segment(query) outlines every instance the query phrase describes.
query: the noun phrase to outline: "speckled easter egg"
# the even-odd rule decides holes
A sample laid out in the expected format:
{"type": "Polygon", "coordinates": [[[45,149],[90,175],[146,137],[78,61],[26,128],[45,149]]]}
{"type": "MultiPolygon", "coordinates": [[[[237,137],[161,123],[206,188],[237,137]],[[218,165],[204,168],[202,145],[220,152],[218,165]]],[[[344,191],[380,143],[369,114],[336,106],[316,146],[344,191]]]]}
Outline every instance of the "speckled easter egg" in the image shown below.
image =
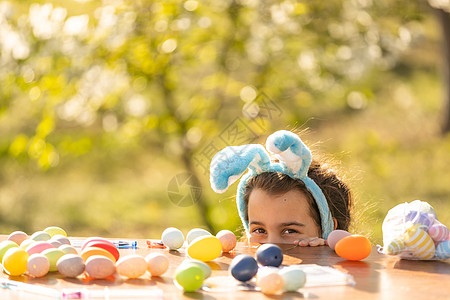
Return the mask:
{"type": "Polygon", "coordinates": [[[14,276],[19,276],[23,274],[27,271],[27,261],[29,256],[27,252],[16,245],[16,247],[13,247],[7,250],[2,259],[2,264],[4,269],[9,275],[14,276]]]}
{"type": "Polygon", "coordinates": [[[65,236],[60,234],[56,234],[53,236],[52,237],[50,241],[57,241],[63,245],[71,245],[71,244],[70,240],[65,236]]]}
{"type": "Polygon", "coordinates": [[[42,253],[44,250],[56,248],[53,245],[46,241],[38,241],[36,242],[31,244],[25,249],[28,254],[31,255],[37,253],[42,253]]]}
{"type": "Polygon", "coordinates": [[[116,262],[120,257],[120,253],[118,249],[114,244],[110,242],[98,241],[90,241],[92,242],[85,243],[85,248],[84,246],[83,251],[87,249],[88,248],[100,248],[105,250],[111,254],[114,258],[114,262],[116,262]]]}
{"type": "Polygon", "coordinates": [[[164,230],[161,237],[163,244],[169,248],[169,249],[174,250],[178,249],[182,247],[184,242],[184,236],[182,232],[178,229],[173,227],[171,227],[164,230]]]}
{"type": "Polygon", "coordinates": [[[447,240],[448,237],[450,233],[448,228],[444,225],[436,220],[435,221],[432,226],[429,227],[428,232],[428,233],[432,239],[436,242],[440,242],[446,240],[447,240]]]}
{"type": "Polygon", "coordinates": [[[195,239],[201,236],[211,236],[212,234],[206,230],[204,229],[198,228],[194,228],[189,231],[186,237],[186,240],[188,244],[189,244],[195,239]]]}
{"type": "Polygon", "coordinates": [[[135,254],[131,255],[124,256],[119,259],[116,264],[116,269],[118,274],[130,278],[138,278],[143,275],[144,275],[147,269],[147,263],[144,257],[140,255],[135,254]]]}
{"type": "Polygon", "coordinates": [[[53,272],[57,271],[57,265],[56,267],[57,262],[65,253],[62,251],[58,249],[54,248],[50,249],[47,249],[42,252],[42,254],[46,256],[48,259],[50,263],[50,267],[49,272],[53,272]]]}
{"type": "Polygon", "coordinates": [[[27,270],[29,275],[36,277],[41,277],[45,276],[49,272],[50,264],[50,263],[48,259],[45,255],[39,253],[35,253],[35,254],[30,255],[27,261],[27,270]]]}
{"type": "Polygon", "coordinates": [[[412,226],[406,230],[404,241],[405,244],[408,248],[408,250],[412,251],[415,257],[421,259],[430,259],[434,257],[435,253],[435,245],[433,241],[429,235],[423,230],[417,226],[412,226]]]}
{"type": "Polygon", "coordinates": [[[5,241],[0,242],[0,260],[1,262],[3,258],[5,253],[11,248],[15,247],[19,247],[16,243],[12,241],[7,240],[5,241]]]}
{"type": "Polygon", "coordinates": [[[78,252],[73,246],[64,244],[65,245],[61,245],[58,249],[62,250],[65,254],[74,254],[78,255],[78,252]]]}
{"type": "Polygon", "coordinates": [[[450,258],[450,241],[447,240],[442,242],[437,245],[435,254],[439,259],[444,260],[450,258]]]}
{"type": "Polygon", "coordinates": [[[232,231],[228,230],[220,230],[216,235],[217,239],[218,238],[222,245],[222,251],[225,252],[229,252],[233,250],[236,246],[237,245],[237,241],[236,237],[232,231]]]}
{"type": "Polygon", "coordinates": [[[283,278],[276,270],[276,268],[261,268],[258,272],[256,284],[264,294],[271,295],[278,294],[283,290],[284,284],[283,278]]]}
{"type": "Polygon", "coordinates": [[[193,264],[199,267],[203,270],[204,274],[204,278],[206,279],[210,277],[212,271],[210,266],[204,262],[199,260],[193,259],[188,259],[182,262],[184,263],[181,264],[193,264]]]}
{"type": "Polygon", "coordinates": [[[100,255],[94,255],[90,257],[86,260],[85,266],[85,270],[88,275],[93,278],[100,279],[106,278],[106,277],[110,276],[115,273],[116,269],[114,262],[110,259],[104,256],[100,255]]]}
{"type": "Polygon", "coordinates": [[[405,244],[403,240],[399,238],[395,238],[397,239],[393,239],[388,245],[384,247],[384,253],[390,255],[396,255],[398,254],[405,249],[405,244]]]}
{"type": "Polygon", "coordinates": [[[169,259],[164,254],[155,252],[156,253],[151,253],[146,256],[145,260],[147,264],[147,269],[149,272],[151,276],[160,276],[162,275],[168,270],[169,266],[169,259]]]}
{"type": "Polygon", "coordinates": [[[369,256],[371,252],[371,244],[367,237],[360,235],[352,235],[345,237],[338,242],[335,246],[335,250],[336,254],[345,259],[350,260],[355,260],[353,261],[361,260],[369,256]]]}
{"type": "Polygon", "coordinates": [[[334,250],[335,248],[336,243],[346,236],[348,236],[352,235],[348,232],[344,230],[334,230],[328,235],[327,242],[330,248],[334,250]]]}
{"type": "Polygon", "coordinates": [[[34,233],[30,236],[31,241],[32,240],[37,241],[47,241],[51,239],[51,237],[49,233],[42,231],[38,231],[34,233]]]}
{"type": "Polygon", "coordinates": [[[25,232],[21,231],[15,231],[10,234],[7,239],[8,240],[15,242],[16,244],[20,246],[21,243],[25,240],[29,238],[29,237],[25,232]]]}
{"type": "Polygon", "coordinates": [[[102,248],[94,247],[88,247],[83,250],[82,251],[80,255],[84,260],[85,261],[87,261],[88,258],[94,255],[101,255],[106,257],[110,259],[115,263],[116,261],[115,257],[108,251],[102,248]]]}
{"type": "Polygon", "coordinates": [[[62,235],[66,237],[67,237],[67,234],[64,229],[61,228],[56,226],[50,226],[43,230],[45,232],[47,232],[52,238],[55,235],[62,235]]]}
{"type": "Polygon", "coordinates": [[[305,272],[301,269],[297,267],[293,266],[287,266],[289,267],[282,268],[279,272],[283,279],[284,284],[283,289],[283,290],[288,292],[292,292],[296,291],[304,286],[306,281],[306,276],[305,272]]]}
{"type": "Polygon", "coordinates": [[[204,279],[204,274],[203,270],[199,267],[195,265],[191,264],[182,264],[178,266],[175,272],[175,276],[174,281],[175,285],[180,288],[187,292],[194,292],[202,286],[204,279]]]}
{"type": "Polygon", "coordinates": [[[237,280],[244,282],[251,280],[258,272],[258,264],[256,260],[252,256],[245,254],[240,254],[233,259],[229,267],[229,271],[232,276],[237,280]]]}
{"type": "Polygon", "coordinates": [[[37,242],[37,241],[29,239],[27,239],[23,241],[19,247],[24,250],[26,250],[27,247],[33,243],[37,242]]]}
{"type": "Polygon", "coordinates": [[[189,257],[202,261],[210,261],[220,256],[222,251],[222,246],[220,240],[214,236],[201,236],[192,241],[187,250],[189,257]]]}
{"type": "Polygon", "coordinates": [[[258,262],[259,263],[263,266],[271,266],[276,267],[280,266],[283,260],[283,253],[280,247],[274,244],[263,244],[257,249],[256,254],[256,258],[258,262]]]}
{"type": "Polygon", "coordinates": [[[82,274],[84,272],[85,268],[85,263],[83,259],[78,255],[74,254],[66,254],[60,258],[57,262],[56,267],[57,265],[57,270],[63,275],[67,277],[73,278],[78,276],[82,274]]]}

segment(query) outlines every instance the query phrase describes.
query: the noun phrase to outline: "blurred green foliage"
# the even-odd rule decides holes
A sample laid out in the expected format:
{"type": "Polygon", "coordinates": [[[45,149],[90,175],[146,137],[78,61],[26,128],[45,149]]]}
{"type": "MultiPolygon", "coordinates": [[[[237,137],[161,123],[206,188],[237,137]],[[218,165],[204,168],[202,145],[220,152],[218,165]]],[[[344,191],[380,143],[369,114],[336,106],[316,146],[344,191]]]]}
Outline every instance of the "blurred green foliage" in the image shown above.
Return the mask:
{"type": "Polygon", "coordinates": [[[239,141],[228,133],[232,129],[240,130],[240,141],[264,142],[266,135],[276,129],[311,128],[304,138],[317,150],[336,158],[350,179],[357,198],[353,230],[367,234],[380,243],[382,221],[388,209],[401,202],[422,199],[435,206],[442,221],[450,221],[448,171],[450,140],[439,136],[438,126],[441,97],[439,32],[426,1],[350,0],[313,1],[264,1],[248,0],[202,1],[190,0],[146,1],[142,0],[66,1],[22,1],[0,1],[0,231],[5,234],[17,229],[31,233],[51,225],[62,226],[72,235],[132,236],[157,238],[164,228],[174,226],[183,230],[210,225],[216,231],[226,228],[239,232],[240,224],[234,207],[233,188],[223,195],[216,195],[209,188],[208,164],[214,150],[239,141]],[[183,207],[174,205],[168,198],[168,184],[176,175],[187,171],[195,174],[202,186],[203,211],[198,205],[183,207]]]}

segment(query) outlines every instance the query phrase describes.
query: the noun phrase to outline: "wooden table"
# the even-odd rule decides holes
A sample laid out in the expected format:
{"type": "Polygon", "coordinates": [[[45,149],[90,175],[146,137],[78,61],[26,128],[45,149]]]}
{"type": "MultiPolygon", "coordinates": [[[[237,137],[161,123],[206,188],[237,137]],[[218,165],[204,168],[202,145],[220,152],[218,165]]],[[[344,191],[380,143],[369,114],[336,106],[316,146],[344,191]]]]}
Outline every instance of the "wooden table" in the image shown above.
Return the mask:
{"type": "MultiPolygon", "coordinates": [[[[328,246],[314,247],[299,247],[285,251],[283,265],[298,264],[301,260],[303,264],[316,264],[324,266],[330,266],[354,276],[355,286],[346,285],[327,287],[311,287],[300,289],[299,292],[270,296],[254,291],[214,292],[201,291],[192,293],[183,293],[173,285],[173,277],[175,269],[186,258],[184,247],[178,251],[170,251],[166,249],[151,249],[147,247],[145,240],[138,240],[138,249],[121,249],[121,255],[136,253],[144,256],[152,252],[162,252],[170,258],[170,268],[161,278],[152,278],[147,274],[138,279],[124,279],[117,275],[111,280],[95,280],[87,281],[81,276],[75,279],[65,278],[57,272],[49,274],[42,278],[31,278],[26,275],[13,279],[15,280],[30,283],[36,286],[43,286],[55,289],[73,288],[102,289],[108,287],[110,291],[117,289],[162,289],[163,299],[205,299],[209,300],[220,299],[294,299],[309,298],[354,299],[450,299],[450,263],[440,261],[414,261],[400,260],[395,257],[377,254],[375,247],[370,256],[362,261],[352,262],[340,258],[328,246]]],[[[225,254],[209,263],[213,271],[211,276],[227,276],[230,262],[235,255],[243,253],[254,255],[257,248],[255,244],[239,243],[233,254],[225,254]]],[[[42,297],[5,289],[0,289],[0,299],[50,299],[47,297],[42,297]]],[[[8,278],[7,274],[1,273],[2,278],[8,278]]],[[[0,241],[6,239],[6,236],[0,236],[0,241]]]]}

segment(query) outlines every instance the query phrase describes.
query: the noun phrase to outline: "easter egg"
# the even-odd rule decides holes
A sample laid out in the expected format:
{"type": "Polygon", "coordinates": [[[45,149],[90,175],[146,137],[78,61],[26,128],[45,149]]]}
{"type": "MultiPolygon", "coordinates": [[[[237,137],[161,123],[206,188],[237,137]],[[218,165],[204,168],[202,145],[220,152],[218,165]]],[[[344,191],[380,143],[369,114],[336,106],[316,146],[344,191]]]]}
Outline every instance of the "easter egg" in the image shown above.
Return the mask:
{"type": "Polygon", "coordinates": [[[50,248],[52,249],[47,249],[40,253],[47,257],[50,263],[50,265],[49,272],[53,272],[57,271],[57,261],[65,254],[64,252],[60,250],[55,248],[50,248]]]}
{"type": "Polygon", "coordinates": [[[256,258],[258,262],[259,263],[264,266],[272,266],[276,267],[280,266],[283,260],[283,253],[280,247],[276,245],[272,244],[263,244],[257,249],[256,254],[256,258]]]}
{"type": "Polygon", "coordinates": [[[186,237],[186,240],[189,245],[195,238],[202,236],[211,236],[212,234],[206,230],[199,228],[194,228],[189,231],[186,237]]]}
{"type": "Polygon", "coordinates": [[[58,272],[67,277],[74,278],[83,273],[85,269],[85,263],[83,259],[78,255],[74,254],[65,254],[58,260],[56,265],[58,272]]]}
{"type": "Polygon", "coordinates": [[[36,242],[35,240],[27,239],[23,241],[19,247],[24,250],[26,250],[27,247],[31,244],[36,242]]]}
{"type": "Polygon", "coordinates": [[[37,231],[31,235],[30,239],[36,241],[47,241],[51,239],[51,237],[49,233],[42,231],[37,231]]]}
{"type": "Polygon", "coordinates": [[[5,253],[11,248],[15,247],[19,247],[16,243],[12,241],[6,240],[7,241],[2,241],[0,244],[0,260],[1,262],[3,258],[5,253]]]}
{"type": "Polygon", "coordinates": [[[415,200],[409,203],[405,203],[408,205],[411,210],[414,210],[422,212],[429,214],[435,218],[436,218],[436,214],[434,208],[427,202],[419,200],[415,200]]]}
{"type": "Polygon", "coordinates": [[[107,251],[113,255],[115,263],[118,259],[119,259],[120,255],[119,251],[115,245],[113,243],[100,241],[92,241],[85,244],[84,250],[89,247],[91,248],[92,247],[101,248],[107,251]]]}
{"type": "Polygon", "coordinates": [[[435,253],[438,258],[444,260],[450,258],[450,241],[446,240],[438,244],[436,248],[436,252],[435,253]]]}
{"type": "Polygon", "coordinates": [[[182,247],[184,242],[184,236],[182,232],[178,229],[173,227],[171,227],[164,230],[161,237],[163,244],[169,248],[169,249],[174,250],[178,249],[182,247]]]}
{"type": "Polygon", "coordinates": [[[21,243],[25,240],[29,238],[29,237],[25,232],[21,231],[15,231],[10,234],[7,239],[8,240],[15,242],[16,244],[20,246],[21,243]]]}
{"type": "Polygon", "coordinates": [[[16,245],[16,247],[13,247],[7,250],[2,259],[2,264],[4,269],[9,275],[14,276],[19,276],[23,274],[27,271],[27,261],[29,256],[27,252],[16,245]]]}
{"type": "Polygon", "coordinates": [[[423,230],[417,226],[412,226],[406,230],[405,235],[404,242],[408,249],[408,250],[412,251],[414,256],[421,259],[430,259],[434,257],[435,253],[435,246],[433,241],[429,235],[423,230]]]}
{"type": "Polygon", "coordinates": [[[169,259],[164,254],[160,253],[149,253],[145,258],[145,260],[147,264],[147,269],[150,273],[151,276],[160,276],[164,274],[168,269],[169,265],[169,259]]]}
{"type": "Polygon", "coordinates": [[[85,270],[86,272],[90,277],[98,279],[102,279],[112,275],[116,270],[115,264],[114,263],[111,259],[101,255],[93,255],[88,258],[85,264],[85,270]]]}
{"type": "Polygon", "coordinates": [[[45,255],[39,253],[35,253],[35,254],[30,255],[27,261],[27,270],[29,275],[36,277],[41,277],[45,276],[49,272],[50,264],[50,263],[48,259],[45,255]]]}
{"type": "Polygon", "coordinates": [[[283,290],[284,284],[283,278],[277,271],[272,269],[273,268],[262,268],[258,272],[256,284],[264,294],[271,295],[277,294],[283,290]]]}
{"type": "Polygon", "coordinates": [[[182,264],[177,267],[175,272],[175,276],[174,281],[176,285],[182,289],[187,292],[191,292],[195,291],[201,287],[203,283],[204,279],[204,274],[203,270],[199,267],[195,265],[191,264],[182,264]]]}
{"type": "Polygon", "coordinates": [[[199,260],[193,259],[190,259],[183,261],[183,264],[193,264],[199,267],[203,270],[204,274],[204,278],[206,279],[209,277],[210,277],[212,271],[210,266],[204,262],[199,260]]]}
{"type": "Polygon", "coordinates": [[[138,278],[143,275],[144,275],[147,269],[147,263],[143,256],[135,254],[129,255],[122,257],[117,261],[116,266],[117,273],[125,277],[132,278],[138,278]]]}
{"type": "Polygon", "coordinates": [[[62,235],[67,237],[67,234],[62,228],[54,226],[50,226],[52,227],[48,227],[42,231],[46,232],[52,237],[57,234],[62,235]]]}
{"type": "Polygon", "coordinates": [[[99,242],[108,243],[114,246],[113,242],[110,241],[104,238],[98,237],[90,237],[85,240],[84,241],[82,245],[81,250],[85,250],[83,249],[89,246],[88,244],[94,242],[99,242]]]}
{"type": "Polygon", "coordinates": [[[44,251],[45,250],[55,248],[53,245],[46,241],[39,241],[31,244],[25,249],[28,254],[31,255],[36,253],[40,253],[44,251]]]}
{"type": "Polygon", "coordinates": [[[197,238],[188,246],[187,253],[191,258],[196,259],[203,261],[210,261],[220,256],[222,251],[222,246],[220,240],[214,236],[201,236],[197,238]]]}
{"type": "Polygon", "coordinates": [[[334,250],[335,248],[336,243],[343,238],[351,235],[350,233],[344,230],[333,230],[329,235],[327,239],[327,244],[328,244],[330,248],[334,250]]]}
{"type": "Polygon", "coordinates": [[[396,255],[398,254],[405,249],[405,245],[403,240],[399,238],[395,238],[397,239],[393,239],[388,245],[384,247],[384,253],[390,255],[396,255]]]}
{"type": "Polygon", "coordinates": [[[54,248],[58,248],[62,245],[59,241],[53,240],[49,240],[48,243],[50,243],[54,248]]]}
{"type": "Polygon", "coordinates": [[[225,252],[229,252],[233,250],[236,246],[237,242],[236,237],[233,232],[232,232],[228,230],[220,230],[216,235],[217,239],[218,238],[222,245],[222,251],[225,252]]]}
{"type": "Polygon", "coordinates": [[[429,227],[433,224],[434,220],[434,216],[428,213],[420,211],[411,211],[406,214],[405,218],[405,222],[410,222],[413,224],[417,224],[418,226],[424,230],[428,230],[429,227]]]}
{"type": "Polygon", "coordinates": [[[335,250],[336,254],[345,259],[350,260],[361,260],[369,256],[371,252],[371,244],[367,237],[360,235],[352,235],[345,237],[338,242],[335,246],[335,250]]]}
{"type": "Polygon", "coordinates": [[[305,285],[306,279],[306,275],[304,271],[297,267],[293,266],[282,268],[279,272],[283,279],[284,285],[283,290],[289,292],[293,292],[301,288],[305,285]]]}
{"type": "Polygon", "coordinates": [[[56,234],[49,240],[52,241],[57,241],[63,245],[63,244],[67,245],[71,245],[71,243],[69,239],[65,236],[60,234],[56,234]]]}
{"type": "Polygon", "coordinates": [[[63,250],[62,251],[66,254],[74,254],[78,255],[78,252],[77,251],[73,246],[64,244],[62,245],[57,249],[63,250]]]}
{"type": "Polygon", "coordinates": [[[256,260],[251,256],[246,254],[242,254],[235,257],[232,261],[229,268],[231,275],[237,280],[244,282],[251,280],[258,272],[258,264],[256,260]]]}
{"type": "Polygon", "coordinates": [[[80,255],[84,260],[85,262],[90,256],[97,255],[101,255],[106,257],[110,259],[115,263],[116,261],[115,257],[108,251],[102,248],[94,247],[88,247],[83,250],[82,251],[80,255]]]}
{"type": "Polygon", "coordinates": [[[429,226],[428,233],[432,239],[436,242],[440,242],[446,240],[447,240],[448,237],[450,233],[449,229],[444,225],[436,220],[435,221],[430,227],[429,226]]]}

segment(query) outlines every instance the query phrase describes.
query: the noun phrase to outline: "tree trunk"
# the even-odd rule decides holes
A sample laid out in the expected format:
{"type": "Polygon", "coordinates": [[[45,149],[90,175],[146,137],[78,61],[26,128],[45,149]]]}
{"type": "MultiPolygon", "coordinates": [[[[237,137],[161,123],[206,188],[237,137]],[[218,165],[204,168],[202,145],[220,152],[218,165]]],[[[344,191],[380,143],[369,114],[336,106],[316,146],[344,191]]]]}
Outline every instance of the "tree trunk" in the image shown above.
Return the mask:
{"type": "Polygon", "coordinates": [[[444,83],[445,88],[444,97],[444,117],[442,127],[442,133],[446,134],[450,132],[450,13],[445,11],[441,9],[437,9],[436,12],[442,29],[443,39],[442,43],[443,45],[443,61],[444,83]]]}

